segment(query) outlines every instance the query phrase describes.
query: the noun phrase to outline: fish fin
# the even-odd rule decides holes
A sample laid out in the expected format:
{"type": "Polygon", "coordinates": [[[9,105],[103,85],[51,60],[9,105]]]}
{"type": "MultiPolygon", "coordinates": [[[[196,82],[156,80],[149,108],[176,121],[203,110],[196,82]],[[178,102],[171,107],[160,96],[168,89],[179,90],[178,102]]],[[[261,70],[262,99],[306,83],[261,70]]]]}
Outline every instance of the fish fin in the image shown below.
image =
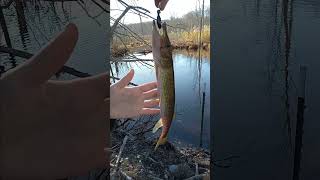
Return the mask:
{"type": "Polygon", "coordinates": [[[176,117],[176,113],[174,113],[173,116],[172,120],[174,120],[176,117]]]}
{"type": "Polygon", "coordinates": [[[161,145],[162,145],[166,143],[167,141],[167,137],[161,138],[160,136],[159,140],[158,140],[154,150],[156,150],[160,144],[161,145]]]}
{"type": "Polygon", "coordinates": [[[154,133],[160,128],[163,126],[162,119],[161,117],[160,119],[155,125],[152,131],[154,133]]]}

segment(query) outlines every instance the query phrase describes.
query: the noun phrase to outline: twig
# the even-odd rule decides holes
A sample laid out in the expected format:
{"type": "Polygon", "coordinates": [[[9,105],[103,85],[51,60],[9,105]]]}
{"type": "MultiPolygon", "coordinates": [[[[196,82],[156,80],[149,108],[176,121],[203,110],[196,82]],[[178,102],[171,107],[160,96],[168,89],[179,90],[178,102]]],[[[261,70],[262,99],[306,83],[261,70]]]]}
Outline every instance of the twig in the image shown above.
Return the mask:
{"type": "Polygon", "coordinates": [[[110,0],[101,0],[101,1],[110,6],[110,0]]]}
{"type": "Polygon", "coordinates": [[[14,0],[10,0],[10,1],[5,4],[6,5],[1,6],[1,8],[9,8],[13,1],[14,0]]]}
{"type": "MultiPolygon", "coordinates": [[[[134,9],[132,10],[134,10],[138,13],[135,14],[142,16],[140,15],[142,14],[152,19],[153,20],[157,20],[157,19],[146,13],[139,10],[140,9],[142,8],[143,10],[149,13],[150,13],[149,11],[141,7],[140,8],[134,9]]],[[[123,1],[122,0],[118,0],[120,3],[126,7],[130,7],[130,5],[129,5],[123,1]]],[[[168,27],[176,28],[185,29],[183,28],[182,28],[174,26],[167,24],[168,27]]]]}
{"type": "MultiPolygon", "coordinates": [[[[101,6],[101,5],[94,0],[91,1],[103,10],[103,11],[109,14],[110,12],[110,11],[101,6]]],[[[105,2],[105,0],[100,0],[103,2],[105,2]]],[[[109,5],[111,4],[109,3],[105,3],[109,5]]]]}
{"type": "Polygon", "coordinates": [[[129,10],[133,9],[135,10],[140,9],[150,13],[149,11],[144,8],[137,6],[130,6],[128,4],[126,8],[122,13],[115,21],[111,28],[110,34],[112,34],[109,36],[113,37],[112,36],[120,21],[126,14],[129,10]]]}
{"type": "Polygon", "coordinates": [[[116,161],[116,167],[119,168],[120,159],[125,145],[127,141],[128,137],[127,134],[124,139],[121,147],[116,161]]]}
{"type": "MultiPolygon", "coordinates": [[[[112,76],[109,77],[116,80],[120,80],[120,78],[112,76]]],[[[137,84],[130,82],[129,81],[129,85],[138,86],[137,84]]]]}
{"type": "Polygon", "coordinates": [[[130,60],[124,59],[118,60],[121,58],[117,59],[113,58],[112,61],[115,62],[136,62],[143,61],[141,62],[146,61],[155,61],[151,59],[140,59],[130,60]]]}
{"type": "Polygon", "coordinates": [[[122,123],[117,126],[120,127],[121,127],[128,122],[132,121],[134,120],[130,118],[126,118],[128,119],[125,119],[122,123]]]}
{"type": "MultiPolygon", "coordinates": [[[[133,9],[136,11],[140,14],[142,14],[154,20],[158,20],[157,19],[144,12],[143,12],[138,9],[133,9]]],[[[121,0],[118,0],[120,3],[127,7],[131,6],[121,0]]],[[[143,8],[146,12],[151,13],[147,10],[146,10],[143,8]]]]}
{"type": "Polygon", "coordinates": [[[153,180],[163,180],[163,179],[150,175],[147,176],[153,180]]]}
{"type": "Polygon", "coordinates": [[[125,173],[121,171],[119,171],[122,176],[123,177],[127,180],[132,180],[132,178],[125,173]]]}
{"type": "Polygon", "coordinates": [[[195,170],[195,175],[199,175],[198,163],[195,163],[196,171],[195,170]]]}
{"type": "MultiPolygon", "coordinates": [[[[33,55],[33,54],[23,51],[7,47],[1,46],[0,47],[0,52],[8,53],[9,54],[23,58],[28,59],[32,57],[33,55]]],[[[90,74],[79,71],[73,68],[67,66],[63,66],[56,74],[61,73],[59,72],[67,73],[73,75],[77,77],[87,77],[91,76],[90,74]]]]}
{"type": "Polygon", "coordinates": [[[162,164],[161,163],[157,161],[150,157],[147,158],[149,159],[153,162],[158,164],[162,164]]]}
{"type": "MultiPolygon", "coordinates": [[[[147,42],[141,37],[136,33],[128,27],[120,22],[118,23],[120,26],[121,27],[129,32],[132,36],[134,38],[139,41],[141,41],[151,48],[151,45],[147,42]]],[[[112,17],[110,17],[110,19],[115,21],[117,20],[112,17]]],[[[112,44],[113,39],[111,37],[111,41],[110,44],[112,44]]]]}
{"type": "Polygon", "coordinates": [[[87,15],[89,17],[95,21],[100,27],[101,25],[101,24],[97,19],[96,21],[95,17],[91,16],[84,6],[85,5],[83,5],[79,2],[77,1],[78,4],[83,10],[87,15]]]}
{"type": "Polygon", "coordinates": [[[61,2],[74,1],[79,1],[77,0],[41,0],[44,1],[57,2],[61,2]]]}
{"type": "MultiPolygon", "coordinates": [[[[23,58],[28,59],[32,57],[33,55],[33,54],[23,51],[7,47],[1,46],[0,47],[0,52],[6,53],[23,58]]],[[[92,76],[90,74],[79,71],[73,68],[67,66],[63,66],[57,73],[61,72],[66,73],[73,75],[77,77],[82,77],[80,78],[92,76]]],[[[110,78],[118,80],[120,80],[121,79],[116,77],[110,76],[110,78]]],[[[129,84],[134,86],[138,86],[137,84],[130,82],[129,83],[129,84]]]]}

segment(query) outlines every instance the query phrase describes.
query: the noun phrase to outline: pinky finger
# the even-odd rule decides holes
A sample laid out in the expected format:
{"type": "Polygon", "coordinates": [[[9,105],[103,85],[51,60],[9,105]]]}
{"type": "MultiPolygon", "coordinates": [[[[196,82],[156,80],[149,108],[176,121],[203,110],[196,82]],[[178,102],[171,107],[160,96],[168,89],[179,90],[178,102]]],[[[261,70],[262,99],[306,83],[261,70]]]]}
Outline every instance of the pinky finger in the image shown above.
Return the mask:
{"type": "Polygon", "coordinates": [[[160,109],[154,108],[143,108],[142,111],[142,115],[152,115],[159,114],[160,113],[160,109]]]}

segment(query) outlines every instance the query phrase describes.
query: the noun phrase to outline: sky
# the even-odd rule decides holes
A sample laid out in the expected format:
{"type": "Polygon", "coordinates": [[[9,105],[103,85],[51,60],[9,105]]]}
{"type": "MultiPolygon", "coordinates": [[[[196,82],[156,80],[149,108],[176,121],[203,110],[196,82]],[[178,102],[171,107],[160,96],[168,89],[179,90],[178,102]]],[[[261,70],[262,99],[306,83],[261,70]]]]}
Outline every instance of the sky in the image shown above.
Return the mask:
{"type": "MultiPolygon", "coordinates": [[[[164,11],[162,11],[160,15],[162,20],[168,19],[173,16],[176,17],[180,17],[189,12],[195,10],[196,7],[199,6],[199,2],[202,3],[202,0],[169,0],[164,11]]],[[[157,8],[155,7],[154,0],[122,0],[128,4],[142,7],[150,11],[150,15],[156,18],[157,14],[157,8]]],[[[110,6],[111,12],[111,17],[116,18],[123,12],[118,10],[125,10],[124,6],[116,0],[111,0],[111,8],[110,6]]],[[[137,15],[132,13],[128,13],[121,22],[126,24],[135,23],[139,23],[141,18],[137,15]]],[[[204,1],[205,7],[211,6],[210,5],[210,0],[206,0],[204,1]]],[[[149,18],[145,18],[141,17],[143,22],[147,21],[151,21],[151,19],[149,18]]],[[[111,24],[114,22],[110,20],[111,24]]]]}

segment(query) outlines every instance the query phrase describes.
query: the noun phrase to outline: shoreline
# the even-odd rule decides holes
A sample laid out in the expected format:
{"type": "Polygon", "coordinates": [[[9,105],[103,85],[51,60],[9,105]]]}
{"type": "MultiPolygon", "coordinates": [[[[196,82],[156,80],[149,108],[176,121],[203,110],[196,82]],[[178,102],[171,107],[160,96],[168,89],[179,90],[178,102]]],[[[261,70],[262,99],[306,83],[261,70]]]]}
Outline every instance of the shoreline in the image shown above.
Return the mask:
{"type": "MultiPolygon", "coordinates": [[[[137,53],[146,55],[147,54],[152,52],[152,48],[147,45],[139,44],[134,44],[133,46],[129,45],[123,46],[114,46],[111,50],[112,57],[116,58],[120,58],[125,56],[129,54],[130,53],[137,53]]],[[[173,50],[184,50],[192,52],[196,52],[200,49],[198,48],[200,47],[202,51],[210,51],[210,43],[202,43],[202,45],[197,44],[193,43],[173,43],[172,46],[173,50]]]]}
{"type": "Polygon", "coordinates": [[[155,152],[154,147],[157,138],[148,139],[141,137],[130,137],[125,131],[119,130],[112,130],[111,141],[113,148],[111,153],[111,157],[110,166],[111,164],[110,175],[111,179],[121,179],[119,178],[128,179],[209,179],[210,171],[210,152],[202,148],[178,147],[174,143],[168,142],[164,145],[160,146],[155,152]],[[121,146],[123,146],[123,150],[120,154],[120,158],[118,158],[119,153],[121,150],[121,146]],[[128,138],[125,144],[124,142],[124,138],[128,138]],[[120,160],[117,165],[117,159],[120,160]]]}

